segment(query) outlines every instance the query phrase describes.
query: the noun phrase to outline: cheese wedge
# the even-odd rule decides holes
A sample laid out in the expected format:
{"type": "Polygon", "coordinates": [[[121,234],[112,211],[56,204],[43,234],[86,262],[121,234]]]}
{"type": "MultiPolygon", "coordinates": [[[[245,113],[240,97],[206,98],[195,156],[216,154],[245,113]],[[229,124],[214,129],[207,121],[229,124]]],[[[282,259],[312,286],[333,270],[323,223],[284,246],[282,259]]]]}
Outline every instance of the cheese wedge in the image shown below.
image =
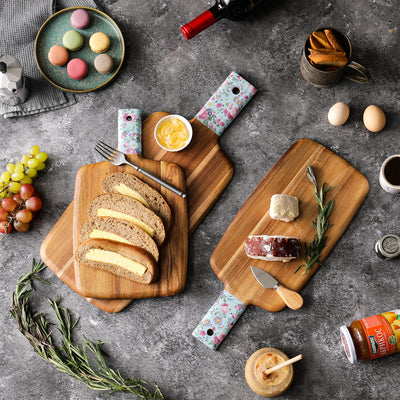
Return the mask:
{"type": "Polygon", "coordinates": [[[277,220],[281,220],[287,222],[293,221],[299,214],[299,208],[298,197],[292,196],[285,194],[274,194],[271,198],[269,211],[271,218],[277,220]]]}

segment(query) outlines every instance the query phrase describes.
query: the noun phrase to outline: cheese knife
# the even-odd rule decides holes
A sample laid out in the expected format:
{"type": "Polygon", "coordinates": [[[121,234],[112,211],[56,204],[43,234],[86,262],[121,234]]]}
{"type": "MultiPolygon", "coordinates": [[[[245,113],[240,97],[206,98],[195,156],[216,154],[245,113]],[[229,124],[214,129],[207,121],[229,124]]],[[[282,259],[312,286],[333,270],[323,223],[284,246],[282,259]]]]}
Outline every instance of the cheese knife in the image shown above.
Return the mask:
{"type": "Polygon", "coordinates": [[[303,300],[302,296],[298,293],[282,285],[271,275],[267,272],[261,269],[254,266],[250,266],[252,272],[256,279],[264,288],[269,289],[274,289],[279,295],[288,307],[294,310],[300,309],[303,304],[303,300]]]}

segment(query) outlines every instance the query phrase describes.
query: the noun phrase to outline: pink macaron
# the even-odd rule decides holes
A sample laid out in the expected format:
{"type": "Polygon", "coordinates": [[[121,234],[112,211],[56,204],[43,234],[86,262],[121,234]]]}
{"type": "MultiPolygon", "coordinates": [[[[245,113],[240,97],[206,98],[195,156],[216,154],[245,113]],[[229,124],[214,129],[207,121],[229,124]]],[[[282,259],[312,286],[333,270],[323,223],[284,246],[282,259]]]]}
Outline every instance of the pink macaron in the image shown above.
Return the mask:
{"type": "Polygon", "coordinates": [[[88,12],[84,9],[76,9],[71,15],[70,22],[73,27],[77,29],[84,29],[88,27],[90,23],[90,16],[88,12]]]}
{"type": "Polygon", "coordinates": [[[75,59],[70,60],[67,65],[67,72],[70,78],[74,79],[75,80],[81,80],[87,76],[88,72],[88,67],[86,63],[86,62],[81,59],[77,58],[73,58],[75,59]]]}

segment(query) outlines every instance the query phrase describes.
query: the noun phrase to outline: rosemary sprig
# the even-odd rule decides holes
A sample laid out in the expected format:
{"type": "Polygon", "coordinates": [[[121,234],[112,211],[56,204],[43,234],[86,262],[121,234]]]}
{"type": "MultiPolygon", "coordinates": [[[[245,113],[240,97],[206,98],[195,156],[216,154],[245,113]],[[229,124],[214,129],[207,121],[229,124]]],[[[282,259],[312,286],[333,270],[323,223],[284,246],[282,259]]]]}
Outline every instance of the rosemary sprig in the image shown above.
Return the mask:
{"type": "Polygon", "coordinates": [[[305,268],[303,275],[309,271],[316,261],[321,266],[328,268],[319,258],[322,251],[326,244],[327,238],[325,235],[326,231],[332,226],[329,223],[329,218],[332,212],[335,202],[334,200],[330,200],[325,204],[326,193],[333,189],[333,185],[325,189],[325,183],[318,189],[316,178],[312,168],[309,164],[307,167],[306,174],[308,178],[314,186],[314,194],[318,204],[318,214],[316,219],[313,223],[316,233],[308,246],[305,246],[305,258],[306,264],[303,264],[298,267],[295,272],[296,273],[303,267],[305,268]]]}
{"type": "Polygon", "coordinates": [[[72,332],[79,319],[73,320],[68,309],[60,306],[60,296],[55,300],[48,300],[59,322],[58,330],[62,336],[61,346],[57,347],[53,342],[52,333],[49,329],[50,324],[47,320],[45,315],[36,313],[31,308],[29,302],[33,289],[32,283],[35,279],[47,284],[49,283],[37,275],[47,267],[44,263],[33,260],[31,271],[21,276],[18,280],[15,293],[13,293],[11,314],[17,322],[19,329],[33,347],[35,352],[43,359],[55,365],[57,369],[82,382],[91,389],[115,392],[126,392],[137,396],[143,400],[166,400],[157,384],[153,381],[154,387],[150,388],[148,383],[140,379],[128,378],[123,378],[119,372],[109,367],[104,358],[101,346],[104,342],[99,341],[95,343],[84,337],[82,344],[77,344],[72,341],[72,332]],[[88,357],[88,350],[94,357],[97,368],[91,367],[88,357]]]}

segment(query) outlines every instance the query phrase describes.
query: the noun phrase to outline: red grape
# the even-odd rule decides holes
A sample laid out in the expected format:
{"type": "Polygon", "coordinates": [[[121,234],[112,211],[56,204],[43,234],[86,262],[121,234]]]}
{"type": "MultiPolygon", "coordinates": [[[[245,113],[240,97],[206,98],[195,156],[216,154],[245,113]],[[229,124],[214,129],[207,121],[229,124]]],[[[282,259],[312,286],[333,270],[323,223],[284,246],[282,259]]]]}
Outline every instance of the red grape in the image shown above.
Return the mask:
{"type": "Polygon", "coordinates": [[[22,200],[22,198],[20,194],[18,192],[16,195],[15,193],[12,197],[12,199],[16,201],[17,203],[17,204],[21,202],[22,200]]]}
{"type": "Polygon", "coordinates": [[[7,234],[11,232],[12,228],[11,224],[9,222],[3,221],[1,222],[0,223],[0,233],[5,234],[7,234]]]}
{"type": "Polygon", "coordinates": [[[28,198],[25,202],[26,209],[33,211],[39,211],[42,207],[42,202],[40,198],[36,196],[31,196],[33,197],[28,198]]]}
{"type": "Polygon", "coordinates": [[[4,209],[5,208],[0,207],[0,221],[7,221],[7,218],[9,214],[7,213],[9,212],[4,209]]]}
{"type": "Polygon", "coordinates": [[[1,205],[3,209],[10,212],[14,211],[14,210],[17,206],[17,202],[11,198],[4,198],[2,201],[1,205]]]}
{"type": "Polygon", "coordinates": [[[26,200],[32,196],[34,192],[34,189],[32,185],[28,183],[27,183],[20,185],[20,194],[22,198],[26,200]]]}
{"type": "Polygon", "coordinates": [[[19,232],[25,232],[29,230],[31,224],[23,222],[16,220],[13,224],[15,229],[19,232]]]}
{"type": "Polygon", "coordinates": [[[16,220],[17,220],[24,223],[28,223],[32,220],[33,216],[31,210],[27,209],[22,209],[17,212],[15,216],[16,220]]]}

